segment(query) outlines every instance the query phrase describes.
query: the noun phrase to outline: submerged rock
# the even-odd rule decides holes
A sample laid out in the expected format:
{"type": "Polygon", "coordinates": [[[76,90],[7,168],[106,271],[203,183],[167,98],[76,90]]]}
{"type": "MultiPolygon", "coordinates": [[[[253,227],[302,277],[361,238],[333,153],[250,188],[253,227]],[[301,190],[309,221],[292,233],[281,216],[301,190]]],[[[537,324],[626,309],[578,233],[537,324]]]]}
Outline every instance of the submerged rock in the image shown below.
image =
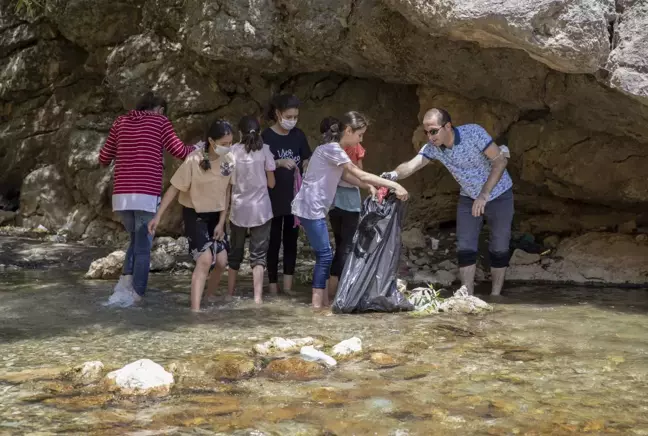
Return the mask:
{"type": "Polygon", "coordinates": [[[315,339],[311,337],[299,338],[286,339],[279,337],[272,337],[270,340],[260,344],[256,344],[253,349],[258,355],[268,355],[279,352],[291,352],[299,350],[301,347],[315,344],[315,339]]]}
{"type": "Polygon", "coordinates": [[[370,355],[370,360],[373,364],[379,368],[389,368],[397,366],[401,364],[401,362],[390,355],[385,353],[377,352],[370,355]]]}
{"type": "Polygon", "coordinates": [[[264,372],[268,377],[275,379],[308,380],[320,378],[324,375],[324,371],[322,367],[316,363],[312,362],[309,362],[297,357],[289,357],[291,358],[273,360],[266,368],[264,372]]]}
{"type": "Polygon", "coordinates": [[[134,395],[154,393],[167,393],[174,382],[174,378],[172,374],[168,372],[160,365],[148,359],[141,359],[127,365],[120,369],[107,374],[106,380],[109,385],[117,388],[121,393],[134,395]]]}
{"type": "Polygon", "coordinates": [[[362,351],[362,341],[358,337],[354,337],[343,341],[337,344],[333,347],[332,352],[333,356],[338,357],[342,357],[350,355],[362,351]]]}
{"type": "Polygon", "coordinates": [[[98,361],[89,361],[68,370],[63,373],[63,377],[77,383],[89,384],[97,381],[101,379],[104,368],[103,362],[98,361]]]}

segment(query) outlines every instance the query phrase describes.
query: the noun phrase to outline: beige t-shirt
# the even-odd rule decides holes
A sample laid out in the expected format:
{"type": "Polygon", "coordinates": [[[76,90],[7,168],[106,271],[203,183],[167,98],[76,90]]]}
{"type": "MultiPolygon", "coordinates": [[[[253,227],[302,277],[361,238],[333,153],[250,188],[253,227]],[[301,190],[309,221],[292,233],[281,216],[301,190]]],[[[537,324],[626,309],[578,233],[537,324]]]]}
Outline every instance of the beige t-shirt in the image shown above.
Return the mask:
{"type": "Polygon", "coordinates": [[[195,151],[188,156],[172,177],[171,184],[179,190],[179,203],[186,207],[195,209],[197,213],[223,211],[226,207],[226,193],[235,164],[234,157],[231,152],[224,155],[218,159],[210,161],[212,169],[205,171],[200,167],[200,163],[203,159],[203,151],[195,151]]]}

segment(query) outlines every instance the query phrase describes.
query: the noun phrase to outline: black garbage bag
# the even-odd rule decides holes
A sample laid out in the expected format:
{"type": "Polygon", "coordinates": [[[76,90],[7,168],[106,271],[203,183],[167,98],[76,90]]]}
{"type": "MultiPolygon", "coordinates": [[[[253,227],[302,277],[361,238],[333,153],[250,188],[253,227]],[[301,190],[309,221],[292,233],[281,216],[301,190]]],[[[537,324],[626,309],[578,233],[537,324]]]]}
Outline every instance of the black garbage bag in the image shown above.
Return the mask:
{"type": "Polygon", "coordinates": [[[392,192],[380,203],[370,197],[366,198],[363,204],[360,221],[353,239],[353,250],[349,254],[339,281],[338,290],[332,308],[334,313],[368,312],[372,311],[387,312],[409,311],[415,309],[397,288],[397,277],[401,247],[401,225],[405,211],[405,206],[392,192]]]}

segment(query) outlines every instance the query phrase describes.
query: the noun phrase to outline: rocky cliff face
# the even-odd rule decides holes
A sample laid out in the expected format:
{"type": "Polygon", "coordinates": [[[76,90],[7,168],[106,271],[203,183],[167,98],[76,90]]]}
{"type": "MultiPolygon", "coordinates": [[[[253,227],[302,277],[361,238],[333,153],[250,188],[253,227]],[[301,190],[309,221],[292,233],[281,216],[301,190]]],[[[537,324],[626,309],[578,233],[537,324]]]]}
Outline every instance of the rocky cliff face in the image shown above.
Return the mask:
{"type": "MultiPolygon", "coordinates": [[[[168,97],[173,122],[180,136],[187,141],[198,140],[208,123],[218,115],[232,118],[259,111],[271,94],[280,91],[294,92],[305,101],[299,122],[316,147],[319,118],[352,109],[366,112],[374,122],[366,136],[367,168],[379,173],[412,156],[424,141],[418,124],[422,112],[435,105],[449,109],[456,124],[478,122],[513,152],[509,167],[516,184],[518,226],[529,231],[568,233],[648,224],[644,211],[648,203],[648,61],[648,3],[642,0],[547,0],[495,2],[488,0],[128,0],[45,0],[39,2],[0,0],[0,192],[8,208],[18,208],[22,223],[66,230],[75,237],[105,237],[118,227],[110,210],[111,173],[97,165],[97,155],[114,117],[133,105],[138,95],[150,88],[168,97]],[[16,4],[33,4],[33,12],[16,11],[16,4]]],[[[405,184],[414,192],[409,219],[427,225],[453,220],[457,185],[442,167],[433,164],[405,184]]],[[[178,214],[169,214],[165,229],[178,234],[182,223],[178,214]]],[[[169,159],[166,163],[168,176],[178,164],[169,159]]]]}

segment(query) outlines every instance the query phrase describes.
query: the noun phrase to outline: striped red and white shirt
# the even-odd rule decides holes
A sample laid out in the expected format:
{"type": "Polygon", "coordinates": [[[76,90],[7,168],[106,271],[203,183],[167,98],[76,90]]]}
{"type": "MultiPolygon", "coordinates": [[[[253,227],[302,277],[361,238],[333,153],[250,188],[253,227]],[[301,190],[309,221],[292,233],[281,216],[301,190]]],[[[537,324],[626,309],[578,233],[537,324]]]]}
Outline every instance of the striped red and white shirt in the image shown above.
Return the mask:
{"type": "Polygon", "coordinates": [[[167,150],[170,154],[179,159],[183,159],[193,151],[195,147],[185,145],[177,136],[170,121],[165,116],[149,111],[130,111],[128,114],[118,117],[111,128],[109,135],[100,151],[99,162],[103,165],[108,165],[115,160],[114,183],[112,202],[114,211],[127,210],[140,210],[156,212],[159,204],[162,190],[163,166],[163,151],[167,150]]]}

